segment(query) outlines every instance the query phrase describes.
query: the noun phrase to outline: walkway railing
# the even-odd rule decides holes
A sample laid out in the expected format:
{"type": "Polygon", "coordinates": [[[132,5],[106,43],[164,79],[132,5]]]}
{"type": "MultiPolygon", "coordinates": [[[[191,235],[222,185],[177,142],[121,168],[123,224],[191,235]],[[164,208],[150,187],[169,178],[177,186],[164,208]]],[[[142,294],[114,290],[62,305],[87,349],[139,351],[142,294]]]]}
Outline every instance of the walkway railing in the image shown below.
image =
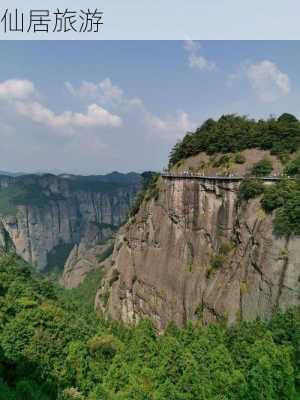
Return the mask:
{"type": "Polygon", "coordinates": [[[188,172],[184,172],[180,174],[178,173],[165,172],[161,174],[163,178],[168,178],[172,179],[176,178],[181,179],[193,179],[208,180],[233,181],[231,182],[237,181],[241,181],[247,179],[258,179],[264,181],[278,181],[287,178],[291,179],[290,177],[281,175],[275,176],[277,175],[265,176],[261,177],[253,176],[249,176],[227,175],[222,176],[220,175],[213,175],[215,176],[209,175],[205,175],[197,173],[188,172]]]}

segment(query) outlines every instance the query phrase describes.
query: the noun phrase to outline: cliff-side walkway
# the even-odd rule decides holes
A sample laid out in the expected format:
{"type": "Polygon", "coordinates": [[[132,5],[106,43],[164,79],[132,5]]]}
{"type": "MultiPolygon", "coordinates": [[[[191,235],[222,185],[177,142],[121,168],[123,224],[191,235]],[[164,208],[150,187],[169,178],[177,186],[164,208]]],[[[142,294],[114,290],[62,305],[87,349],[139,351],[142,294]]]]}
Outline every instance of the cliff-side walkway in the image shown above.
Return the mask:
{"type": "MultiPolygon", "coordinates": [[[[242,181],[246,179],[256,179],[261,180],[267,182],[272,182],[279,181],[285,178],[283,177],[285,176],[265,176],[261,177],[253,176],[245,176],[229,175],[223,176],[219,175],[211,176],[207,176],[202,174],[192,173],[180,173],[182,174],[176,173],[164,172],[163,174],[162,172],[162,177],[168,179],[196,179],[204,181],[219,181],[234,182],[238,182],[242,181]]],[[[293,178],[287,177],[288,179],[292,179],[293,178]]]]}

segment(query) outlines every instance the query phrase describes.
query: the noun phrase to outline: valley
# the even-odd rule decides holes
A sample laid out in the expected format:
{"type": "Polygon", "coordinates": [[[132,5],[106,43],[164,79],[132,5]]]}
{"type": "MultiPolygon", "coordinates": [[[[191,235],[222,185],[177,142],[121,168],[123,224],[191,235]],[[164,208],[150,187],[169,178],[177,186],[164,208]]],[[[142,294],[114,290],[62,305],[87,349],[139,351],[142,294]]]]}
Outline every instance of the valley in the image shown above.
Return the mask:
{"type": "Polygon", "coordinates": [[[64,265],[74,246],[79,246],[81,242],[85,242],[90,247],[103,243],[115,233],[118,228],[126,219],[129,210],[139,189],[140,179],[138,174],[125,174],[114,173],[104,176],[78,176],[66,175],[58,176],[49,174],[39,175],[23,175],[18,177],[0,176],[0,242],[5,243],[8,239],[18,255],[31,264],[40,272],[51,274],[62,273],[64,265]]]}

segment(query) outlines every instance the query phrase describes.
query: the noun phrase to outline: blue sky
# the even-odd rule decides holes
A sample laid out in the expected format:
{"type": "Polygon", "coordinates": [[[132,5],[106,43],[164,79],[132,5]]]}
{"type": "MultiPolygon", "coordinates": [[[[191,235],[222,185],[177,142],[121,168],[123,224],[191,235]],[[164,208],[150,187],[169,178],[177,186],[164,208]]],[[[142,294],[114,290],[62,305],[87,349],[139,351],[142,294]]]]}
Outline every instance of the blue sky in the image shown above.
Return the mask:
{"type": "Polygon", "coordinates": [[[300,83],[299,77],[300,63],[300,41],[218,41],[214,42],[176,41],[92,41],[44,42],[0,42],[1,59],[0,68],[0,170],[25,171],[62,171],[86,174],[109,172],[113,170],[128,171],[158,170],[166,165],[170,149],[187,131],[193,129],[209,117],[218,117],[224,113],[236,113],[258,118],[289,111],[299,117],[300,83]]]}

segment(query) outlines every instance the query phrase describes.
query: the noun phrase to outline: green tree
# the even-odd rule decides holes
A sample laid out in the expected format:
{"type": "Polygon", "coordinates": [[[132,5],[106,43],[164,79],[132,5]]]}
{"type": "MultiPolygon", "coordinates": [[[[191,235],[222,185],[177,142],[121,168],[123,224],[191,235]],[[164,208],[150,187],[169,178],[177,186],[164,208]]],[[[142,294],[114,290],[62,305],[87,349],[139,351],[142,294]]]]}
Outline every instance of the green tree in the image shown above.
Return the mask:
{"type": "Polygon", "coordinates": [[[255,179],[253,179],[249,178],[242,181],[239,187],[238,194],[238,200],[241,201],[246,201],[253,198],[257,197],[264,193],[264,186],[262,181],[255,179]]]}
{"type": "Polygon", "coordinates": [[[266,158],[263,159],[255,164],[251,170],[251,174],[255,176],[259,176],[261,177],[265,176],[269,176],[272,171],[272,164],[270,160],[266,158]]]}

